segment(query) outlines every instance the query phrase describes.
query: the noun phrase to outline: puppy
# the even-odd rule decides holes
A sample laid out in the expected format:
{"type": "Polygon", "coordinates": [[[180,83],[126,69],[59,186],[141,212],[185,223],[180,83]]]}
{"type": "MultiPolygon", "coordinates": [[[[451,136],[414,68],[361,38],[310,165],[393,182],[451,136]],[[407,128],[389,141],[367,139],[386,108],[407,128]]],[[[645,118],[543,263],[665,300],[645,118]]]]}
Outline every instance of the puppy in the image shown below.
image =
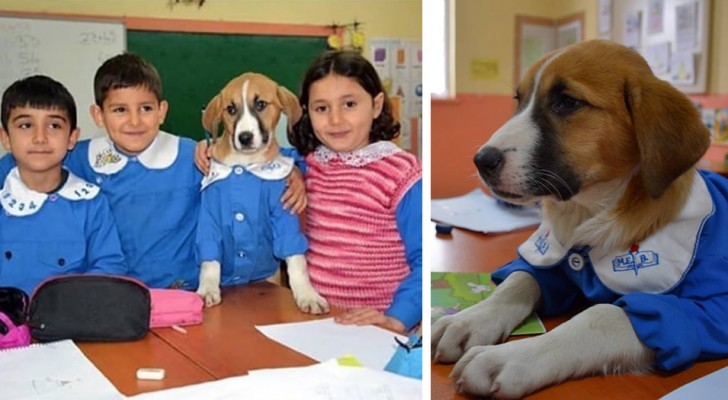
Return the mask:
{"type": "Polygon", "coordinates": [[[480,176],[493,194],[509,202],[525,204],[541,201],[543,222],[536,232],[518,248],[519,258],[492,274],[499,286],[489,299],[461,312],[438,320],[432,327],[432,349],[435,362],[457,362],[452,374],[461,390],[474,394],[502,398],[516,398],[564,380],[598,373],[647,371],[653,368],[669,371],[690,366],[696,359],[728,356],[728,254],[724,232],[728,223],[725,180],[714,174],[696,171],[694,166],[709,146],[709,133],[689,99],[669,84],[655,77],[646,63],[635,51],[608,41],[588,41],[550,53],[532,66],[516,91],[517,108],[514,115],[478,151],[474,159],[480,176]],[[534,308],[546,316],[563,313],[580,297],[597,303],[545,335],[499,344],[534,308]]]}
{"type": "Polygon", "coordinates": [[[200,285],[197,291],[204,299],[208,308],[221,302],[220,285],[233,285],[268,278],[277,272],[280,259],[284,258],[287,264],[290,284],[297,305],[302,311],[316,314],[328,312],[328,303],[315,290],[310,283],[304,253],[308,244],[299,227],[298,217],[285,211],[279,200],[285,188],[285,179],[294,166],[293,159],[281,155],[274,131],[282,112],[287,116],[289,129],[301,116],[301,109],[295,95],[265,76],[257,73],[245,73],[230,81],[209,103],[203,113],[202,124],[213,136],[210,173],[203,179],[201,212],[198,230],[198,252],[201,258],[200,285]],[[222,123],[222,136],[218,139],[218,127],[222,123]]]}

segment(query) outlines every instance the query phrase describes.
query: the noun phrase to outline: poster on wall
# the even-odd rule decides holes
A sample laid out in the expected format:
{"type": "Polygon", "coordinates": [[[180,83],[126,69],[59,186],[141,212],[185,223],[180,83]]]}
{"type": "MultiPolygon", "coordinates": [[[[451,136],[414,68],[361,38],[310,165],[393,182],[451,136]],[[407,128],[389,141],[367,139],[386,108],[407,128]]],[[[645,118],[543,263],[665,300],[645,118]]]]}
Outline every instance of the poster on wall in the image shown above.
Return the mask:
{"type": "Polygon", "coordinates": [[[624,22],[623,43],[626,46],[634,49],[638,49],[641,45],[641,11],[636,11],[638,12],[627,13],[624,18],[624,22]]]}
{"type": "Polygon", "coordinates": [[[692,3],[684,4],[676,7],[675,21],[676,33],[675,31],[676,37],[676,51],[691,51],[698,45],[697,40],[697,23],[698,5],[696,1],[692,3]]]}
{"type": "Polygon", "coordinates": [[[612,23],[611,21],[612,15],[612,0],[599,0],[599,6],[598,29],[600,34],[606,34],[610,32],[612,23]]]}
{"type": "Polygon", "coordinates": [[[664,17],[664,0],[649,0],[647,8],[647,30],[648,34],[657,34],[662,33],[664,29],[663,25],[664,17]]]}
{"type": "Polygon", "coordinates": [[[401,148],[413,150],[412,135],[412,125],[410,121],[414,118],[421,117],[422,111],[422,47],[421,42],[396,39],[379,38],[370,40],[370,60],[381,79],[385,90],[391,99],[396,117],[401,125],[400,135],[396,142],[401,148]]]}

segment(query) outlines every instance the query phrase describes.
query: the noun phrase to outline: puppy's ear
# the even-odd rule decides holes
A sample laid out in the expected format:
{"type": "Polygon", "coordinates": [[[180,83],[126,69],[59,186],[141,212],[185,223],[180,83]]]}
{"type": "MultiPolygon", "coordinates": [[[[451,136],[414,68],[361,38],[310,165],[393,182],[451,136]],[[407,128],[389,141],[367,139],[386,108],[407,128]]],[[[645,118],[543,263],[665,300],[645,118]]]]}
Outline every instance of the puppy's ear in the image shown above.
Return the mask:
{"type": "Polygon", "coordinates": [[[288,130],[291,131],[293,126],[302,117],[302,110],[299,104],[297,97],[285,87],[279,85],[277,88],[277,96],[282,106],[283,113],[287,116],[288,124],[288,130]]]}
{"type": "Polygon", "coordinates": [[[653,76],[643,74],[639,77],[633,77],[627,83],[625,89],[625,99],[632,119],[640,154],[641,174],[644,186],[652,198],[659,198],[670,184],[674,180],[696,164],[706,151],[710,143],[710,134],[707,128],[702,122],[697,110],[686,96],[668,83],[653,76]]]}
{"type": "Polygon", "coordinates": [[[203,113],[202,118],[202,124],[204,129],[211,135],[213,142],[216,141],[218,135],[220,120],[220,114],[222,107],[222,98],[220,94],[218,94],[210,100],[203,113]]]}

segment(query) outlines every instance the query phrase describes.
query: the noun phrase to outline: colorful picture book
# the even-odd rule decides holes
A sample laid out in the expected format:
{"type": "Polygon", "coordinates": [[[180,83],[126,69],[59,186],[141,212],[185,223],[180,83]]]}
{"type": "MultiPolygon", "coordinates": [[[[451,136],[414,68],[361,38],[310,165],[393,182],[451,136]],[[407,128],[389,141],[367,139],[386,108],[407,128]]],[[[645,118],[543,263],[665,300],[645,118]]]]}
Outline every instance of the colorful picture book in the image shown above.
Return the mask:
{"type": "MultiPolygon", "coordinates": [[[[495,284],[491,281],[490,274],[485,273],[431,272],[431,317],[432,323],[443,316],[454,314],[481,301],[485,300],[495,289],[495,284]]],[[[513,331],[511,335],[528,335],[545,333],[546,330],[542,322],[534,312],[520,325],[513,331]]]]}

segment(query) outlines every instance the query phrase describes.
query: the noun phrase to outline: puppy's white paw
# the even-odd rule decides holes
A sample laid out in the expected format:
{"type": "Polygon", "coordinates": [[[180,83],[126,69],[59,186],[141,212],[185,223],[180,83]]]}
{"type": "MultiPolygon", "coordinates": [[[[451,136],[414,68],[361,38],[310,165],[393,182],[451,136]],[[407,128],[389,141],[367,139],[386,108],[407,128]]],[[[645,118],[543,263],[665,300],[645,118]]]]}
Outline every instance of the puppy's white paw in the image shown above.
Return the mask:
{"type": "Polygon", "coordinates": [[[201,266],[199,278],[200,284],[196,292],[204,299],[206,307],[211,307],[220,303],[221,301],[220,279],[221,271],[221,267],[218,261],[206,261],[201,263],[201,266]]]}
{"type": "Polygon", "coordinates": [[[477,396],[491,396],[498,399],[517,399],[553,383],[553,377],[559,375],[552,370],[559,369],[559,365],[552,365],[539,358],[543,356],[536,347],[531,344],[529,339],[515,341],[493,346],[477,346],[470,349],[457,363],[451,374],[455,379],[459,390],[477,396]]]}
{"type": "Polygon", "coordinates": [[[436,362],[451,363],[456,361],[469,349],[474,346],[495,344],[507,337],[509,333],[500,320],[508,317],[502,313],[500,317],[494,313],[492,307],[482,307],[486,305],[481,303],[456,314],[442,317],[432,326],[432,353],[436,362]]]}
{"type": "Polygon", "coordinates": [[[294,299],[299,309],[304,312],[314,314],[324,314],[329,312],[329,306],[327,301],[311,287],[305,288],[293,289],[294,299]]]}
{"type": "Polygon", "coordinates": [[[196,290],[197,294],[201,296],[204,300],[206,307],[211,307],[221,303],[221,291],[219,286],[212,286],[208,287],[203,284],[196,290]]]}

